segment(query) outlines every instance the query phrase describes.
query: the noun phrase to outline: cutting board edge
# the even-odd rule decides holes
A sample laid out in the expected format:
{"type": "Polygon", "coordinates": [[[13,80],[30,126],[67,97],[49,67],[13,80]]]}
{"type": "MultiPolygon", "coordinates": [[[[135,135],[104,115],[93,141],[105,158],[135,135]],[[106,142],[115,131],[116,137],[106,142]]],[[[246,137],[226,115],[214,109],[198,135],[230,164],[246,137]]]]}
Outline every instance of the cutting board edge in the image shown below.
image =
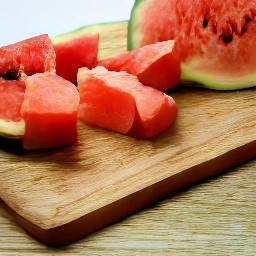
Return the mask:
{"type": "Polygon", "coordinates": [[[229,151],[224,154],[183,171],[142,189],[88,214],[63,225],[50,229],[44,229],[32,223],[28,220],[21,216],[11,208],[0,198],[0,203],[9,215],[9,217],[17,223],[27,232],[39,241],[46,245],[53,247],[61,247],[83,238],[102,228],[119,221],[163,199],[169,195],[179,192],[180,190],[214,176],[256,158],[256,152],[252,150],[256,149],[256,140],[255,140],[247,144],[229,151]],[[184,179],[184,177],[191,177],[188,179],[184,179]],[[208,168],[207,172],[203,171],[208,168]]]}

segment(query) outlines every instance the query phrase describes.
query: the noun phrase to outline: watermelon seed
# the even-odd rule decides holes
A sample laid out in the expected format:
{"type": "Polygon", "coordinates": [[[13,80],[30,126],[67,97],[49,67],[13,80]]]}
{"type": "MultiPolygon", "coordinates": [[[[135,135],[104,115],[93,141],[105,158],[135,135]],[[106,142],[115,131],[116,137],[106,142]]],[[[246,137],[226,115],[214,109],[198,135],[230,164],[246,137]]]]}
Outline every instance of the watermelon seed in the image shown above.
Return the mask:
{"type": "Polygon", "coordinates": [[[204,17],[203,23],[203,27],[206,28],[207,28],[208,24],[208,20],[205,18],[204,17]]]}
{"type": "Polygon", "coordinates": [[[226,35],[222,34],[221,37],[223,41],[223,42],[227,44],[232,42],[233,38],[233,34],[231,34],[231,35],[227,37],[226,35]]]}
{"type": "Polygon", "coordinates": [[[0,75],[0,77],[4,78],[6,80],[17,80],[18,78],[18,72],[15,70],[11,70],[6,73],[0,75]]]}
{"type": "Polygon", "coordinates": [[[251,20],[251,19],[248,15],[246,18],[245,16],[245,21],[243,26],[242,27],[242,32],[246,32],[247,31],[247,27],[251,20]]]}
{"type": "Polygon", "coordinates": [[[223,25],[222,33],[221,37],[223,42],[226,44],[231,43],[233,39],[233,35],[234,31],[236,31],[237,27],[236,29],[236,24],[233,23],[229,21],[229,22],[226,23],[224,27],[223,25]]]}

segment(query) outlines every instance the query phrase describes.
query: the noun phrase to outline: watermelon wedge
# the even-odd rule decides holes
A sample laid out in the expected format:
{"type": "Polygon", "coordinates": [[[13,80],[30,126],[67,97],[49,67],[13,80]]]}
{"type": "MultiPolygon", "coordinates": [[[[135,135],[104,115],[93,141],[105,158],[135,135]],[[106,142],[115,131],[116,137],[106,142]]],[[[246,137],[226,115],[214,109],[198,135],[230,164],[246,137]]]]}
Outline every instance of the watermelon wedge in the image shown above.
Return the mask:
{"type": "Polygon", "coordinates": [[[160,41],[175,40],[175,46],[173,50],[179,57],[181,64],[181,79],[184,81],[191,81],[212,89],[223,90],[230,90],[248,88],[256,85],[256,53],[254,45],[256,38],[256,7],[255,0],[243,0],[239,1],[229,0],[224,1],[214,0],[160,0],[136,0],[132,10],[128,28],[128,49],[132,49],[160,41]]]}
{"type": "Polygon", "coordinates": [[[20,111],[21,107],[24,97],[25,87],[25,83],[20,80],[5,80],[2,78],[0,78],[0,136],[11,138],[20,138],[24,135],[25,131],[25,122],[22,120],[20,111]]]}
{"type": "Polygon", "coordinates": [[[58,147],[75,143],[77,140],[77,115],[79,103],[79,95],[75,85],[52,72],[47,72],[45,73],[40,73],[32,75],[25,80],[26,88],[24,96],[24,100],[21,107],[21,115],[25,123],[25,133],[22,139],[23,141],[23,147],[26,149],[38,149],[43,148],[58,147]]]}
{"type": "Polygon", "coordinates": [[[55,52],[51,41],[48,35],[44,34],[42,35],[36,36],[10,45],[4,46],[0,48],[0,77],[9,77],[12,79],[16,79],[19,77],[19,73],[22,72],[27,75],[31,75],[37,73],[42,73],[42,72],[55,70],[55,52]]]}
{"type": "Polygon", "coordinates": [[[56,54],[56,73],[60,76],[74,83],[78,82],[77,81],[77,72],[80,67],[87,67],[91,69],[97,66],[98,60],[99,33],[99,26],[95,25],[86,26],[52,38],[52,40],[56,54]]]}
{"type": "Polygon", "coordinates": [[[150,138],[168,129],[175,121],[177,112],[177,108],[173,98],[153,88],[141,84],[136,77],[123,71],[121,72],[109,71],[105,68],[99,66],[91,70],[87,68],[80,68],[78,72],[78,88],[80,96],[80,102],[78,114],[78,119],[89,124],[131,136],[141,139],[150,138]]]}
{"type": "Polygon", "coordinates": [[[165,91],[171,88],[179,83],[180,79],[180,62],[172,51],[174,44],[174,40],[168,40],[170,41],[159,42],[152,44],[139,48],[127,52],[115,57],[106,59],[99,61],[99,65],[105,67],[111,71],[126,71],[131,74],[137,76],[140,82],[145,85],[152,87],[161,91],[165,91]]]}

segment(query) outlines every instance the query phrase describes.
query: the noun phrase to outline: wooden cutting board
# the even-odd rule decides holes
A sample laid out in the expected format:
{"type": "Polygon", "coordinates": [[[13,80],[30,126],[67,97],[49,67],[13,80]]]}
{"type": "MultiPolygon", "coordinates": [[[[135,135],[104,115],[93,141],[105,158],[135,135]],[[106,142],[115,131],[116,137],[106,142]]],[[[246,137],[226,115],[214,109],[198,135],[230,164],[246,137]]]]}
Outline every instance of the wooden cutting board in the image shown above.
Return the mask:
{"type": "MultiPolygon", "coordinates": [[[[1,204],[9,212],[11,217],[33,236],[44,243],[53,246],[62,246],[83,237],[105,226],[121,219],[184,187],[226,170],[256,157],[256,88],[247,90],[228,92],[221,92],[189,87],[180,86],[170,91],[179,108],[178,117],[173,127],[164,133],[149,140],[138,140],[109,131],[92,127],[79,123],[79,140],[77,145],[56,149],[37,151],[22,151],[17,143],[2,139],[0,141],[0,192],[1,204]]],[[[100,58],[112,56],[126,50],[126,34],[127,22],[103,26],[100,41],[100,58]]]]}

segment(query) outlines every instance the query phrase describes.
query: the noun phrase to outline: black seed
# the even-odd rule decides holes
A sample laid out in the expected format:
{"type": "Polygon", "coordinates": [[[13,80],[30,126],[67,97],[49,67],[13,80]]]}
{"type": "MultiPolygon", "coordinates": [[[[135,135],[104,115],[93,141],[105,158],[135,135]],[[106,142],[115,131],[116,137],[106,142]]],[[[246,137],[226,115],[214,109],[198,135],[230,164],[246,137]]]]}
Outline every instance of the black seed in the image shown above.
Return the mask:
{"type": "Polygon", "coordinates": [[[249,24],[248,23],[252,20],[251,19],[250,17],[246,17],[245,19],[245,23],[249,24]]]}
{"type": "Polygon", "coordinates": [[[245,16],[245,23],[242,28],[242,31],[243,33],[247,31],[248,24],[250,23],[251,19],[251,18],[247,16],[246,18],[245,16]]]}
{"type": "Polygon", "coordinates": [[[204,17],[203,23],[203,27],[206,28],[207,28],[208,24],[208,20],[205,18],[204,17]]]}
{"type": "Polygon", "coordinates": [[[18,72],[14,70],[11,70],[6,73],[0,75],[0,77],[4,78],[6,80],[17,80],[18,78],[18,72]]]}
{"type": "Polygon", "coordinates": [[[229,36],[228,37],[222,34],[221,39],[222,37],[223,42],[227,44],[232,42],[233,38],[233,34],[232,34],[229,36]]]}

